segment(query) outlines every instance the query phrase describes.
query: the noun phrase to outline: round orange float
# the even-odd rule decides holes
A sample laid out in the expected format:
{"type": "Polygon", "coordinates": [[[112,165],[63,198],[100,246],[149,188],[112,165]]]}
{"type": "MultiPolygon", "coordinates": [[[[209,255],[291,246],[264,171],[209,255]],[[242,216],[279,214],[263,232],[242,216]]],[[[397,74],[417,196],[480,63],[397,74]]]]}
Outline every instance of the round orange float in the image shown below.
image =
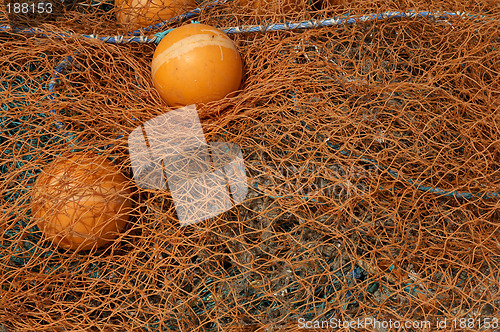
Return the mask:
{"type": "Polygon", "coordinates": [[[154,53],[152,63],[152,77],[154,86],[169,106],[181,106],[218,100],[239,88],[243,74],[242,60],[233,41],[221,31],[209,25],[195,23],[183,26],[173,30],[164,37],[158,45],[154,53]]]}
{"type": "Polygon", "coordinates": [[[60,157],[47,166],[38,177],[33,187],[31,198],[32,205],[31,210],[36,223],[44,235],[55,244],[65,249],[84,250],[102,246],[114,240],[124,228],[128,220],[131,209],[130,192],[127,180],[117,167],[104,157],[93,154],[86,154],[78,153],[69,158],[60,157]]]}
{"type": "Polygon", "coordinates": [[[118,21],[122,26],[126,26],[133,29],[137,29],[165,21],[185,13],[195,8],[197,4],[195,0],[116,0],[115,3],[117,10],[116,16],[118,21]]]}

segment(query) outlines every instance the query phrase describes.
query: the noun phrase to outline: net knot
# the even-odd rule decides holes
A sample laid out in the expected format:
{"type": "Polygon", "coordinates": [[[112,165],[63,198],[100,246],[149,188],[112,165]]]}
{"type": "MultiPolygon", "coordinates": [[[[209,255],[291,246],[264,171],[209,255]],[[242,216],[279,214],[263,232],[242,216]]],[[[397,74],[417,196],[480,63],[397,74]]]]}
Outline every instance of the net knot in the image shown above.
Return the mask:
{"type": "Polygon", "coordinates": [[[156,37],[155,42],[155,43],[159,43],[168,33],[174,30],[175,29],[168,29],[168,30],[161,32],[155,34],[154,36],[156,37]]]}

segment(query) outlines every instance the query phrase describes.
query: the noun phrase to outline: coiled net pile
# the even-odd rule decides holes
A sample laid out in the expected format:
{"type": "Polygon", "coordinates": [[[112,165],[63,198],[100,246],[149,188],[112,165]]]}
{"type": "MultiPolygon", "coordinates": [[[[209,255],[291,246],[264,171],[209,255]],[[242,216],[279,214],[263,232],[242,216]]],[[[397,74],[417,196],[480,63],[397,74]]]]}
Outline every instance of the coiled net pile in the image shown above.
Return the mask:
{"type": "MultiPolygon", "coordinates": [[[[311,3],[306,1],[291,9],[267,1],[232,1],[202,10],[195,20],[222,28],[399,11],[464,11],[478,17],[423,18],[399,18],[301,30],[231,34],[245,63],[245,78],[239,94],[197,107],[207,141],[227,141],[241,146],[250,190],[245,201],[213,219],[180,228],[169,191],[138,189],[132,178],[126,135],[142,123],[169,110],[151,84],[150,64],[155,44],[128,43],[116,45],[82,37],[78,34],[120,35],[128,30],[115,24],[113,3],[90,6],[79,4],[52,22],[37,24],[48,36],[35,36],[9,30],[1,31],[0,204],[0,322],[11,331],[248,331],[299,330],[307,325],[336,321],[369,320],[400,322],[402,331],[424,330],[417,323],[429,321],[431,330],[447,318],[447,329],[476,330],[489,319],[492,325],[500,315],[500,83],[500,10],[495,1],[337,1],[311,3]],[[59,155],[84,150],[97,151],[112,160],[130,180],[133,196],[133,212],[127,230],[107,248],[79,253],[54,248],[41,234],[30,211],[30,189],[41,170],[59,155]],[[53,82],[56,67],[69,56],[74,57],[53,82]],[[57,38],[63,31],[76,33],[72,38],[57,38]]],[[[383,330],[384,326],[356,326],[357,330],[383,330]]]]}

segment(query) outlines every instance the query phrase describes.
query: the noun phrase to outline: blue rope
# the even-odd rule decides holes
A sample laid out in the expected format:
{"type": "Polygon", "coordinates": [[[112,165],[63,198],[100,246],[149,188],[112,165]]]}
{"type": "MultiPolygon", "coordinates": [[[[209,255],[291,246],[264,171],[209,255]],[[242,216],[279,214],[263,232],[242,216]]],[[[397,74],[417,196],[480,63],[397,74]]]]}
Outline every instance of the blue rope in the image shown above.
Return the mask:
{"type": "Polygon", "coordinates": [[[421,182],[411,179],[405,178],[397,172],[386,166],[381,165],[372,159],[357,155],[347,151],[341,150],[338,144],[333,144],[328,141],[323,141],[330,147],[338,151],[343,155],[350,157],[354,157],[358,159],[369,163],[381,170],[386,172],[391,175],[394,179],[405,182],[409,183],[417,189],[426,192],[436,194],[441,196],[452,197],[459,199],[464,199],[469,200],[474,198],[485,199],[500,198],[500,193],[490,192],[475,193],[452,191],[445,190],[435,187],[425,186],[421,182]]]}
{"type": "MultiPolygon", "coordinates": [[[[299,22],[293,22],[264,25],[248,25],[223,29],[222,31],[227,34],[265,32],[289,30],[305,29],[334,26],[379,20],[379,21],[398,18],[424,18],[442,20],[454,18],[464,18],[477,20],[486,18],[486,15],[476,15],[463,12],[438,12],[422,11],[418,12],[412,11],[407,12],[391,11],[380,14],[370,14],[357,17],[353,16],[346,16],[335,18],[330,18],[319,20],[311,20],[299,22]]],[[[202,8],[197,8],[192,11],[167,21],[138,30],[133,31],[126,35],[109,36],[101,37],[97,35],[92,35],[68,33],[50,33],[36,28],[26,29],[11,28],[8,24],[0,26],[0,31],[22,33],[46,37],[51,36],[61,38],[68,38],[78,36],[90,39],[94,39],[113,44],[140,43],[159,43],[165,35],[169,33],[172,29],[161,32],[150,37],[139,34],[163,27],[174,22],[179,22],[193,17],[201,12],[202,8]]],[[[203,8],[213,7],[228,0],[217,0],[203,8]]]]}

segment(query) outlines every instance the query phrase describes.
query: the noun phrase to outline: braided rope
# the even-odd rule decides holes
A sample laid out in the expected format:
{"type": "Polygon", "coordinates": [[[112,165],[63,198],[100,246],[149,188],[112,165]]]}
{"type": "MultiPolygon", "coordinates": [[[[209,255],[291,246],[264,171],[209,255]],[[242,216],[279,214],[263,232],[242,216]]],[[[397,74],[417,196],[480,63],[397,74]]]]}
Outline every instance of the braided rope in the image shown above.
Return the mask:
{"type": "MultiPolygon", "coordinates": [[[[264,32],[305,29],[352,24],[358,22],[367,22],[377,20],[385,20],[399,18],[424,18],[440,20],[444,20],[453,18],[482,19],[487,17],[484,15],[476,15],[463,12],[437,12],[423,11],[417,12],[411,11],[407,12],[392,11],[379,14],[364,15],[358,17],[352,16],[347,16],[317,20],[311,20],[299,22],[292,22],[263,25],[248,25],[226,28],[221,31],[227,34],[264,32]]],[[[54,33],[35,28],[27,29],[23,29],[13,28],[8,25],[4,25],[0,26],[0,31],[22,33],[47,37],[52,36],[58,38],[64,38],[79,37],[99,40],[106,43],[116,44],[137,43],[159,43],[172,29],[161,32],[149,37],[141,34],[141,33],[164,27],[170,23],[183,21],[193,17],[200,13],[203,8],[211,8],[228,0],[217,0],[202,8],[197,8],[189,12],[167,21],[128,33],[128,35],[106,36],[66,33],[54,33]]]]}

